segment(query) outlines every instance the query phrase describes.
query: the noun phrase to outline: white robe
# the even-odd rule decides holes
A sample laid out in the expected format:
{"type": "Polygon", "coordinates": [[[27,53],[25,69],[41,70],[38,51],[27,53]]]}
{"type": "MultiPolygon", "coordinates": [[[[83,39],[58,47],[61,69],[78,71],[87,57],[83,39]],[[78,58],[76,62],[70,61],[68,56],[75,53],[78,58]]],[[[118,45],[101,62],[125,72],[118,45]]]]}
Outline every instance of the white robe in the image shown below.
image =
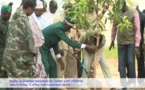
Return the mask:
{"type": "Polygon", "coordinates": [[[40,27],[38,24],[39,20],[36,21],[35,19],[37,19],[36,17],[34,20],[34,16],[33,18],[34,12],[33,15],[29,16],[29,21],[32,31],[34,39],[35,45],[37,51],[37,55],[38,56],[34,57],[34,60],[36,64],[34,67],[35,71],[36,69],[36,74],[32,77],[42,78],[46,77],[46,74],[43,63],[42,62],[41,55],[39,49],[44,43],[44,37],[39,27],[40,27]]]}

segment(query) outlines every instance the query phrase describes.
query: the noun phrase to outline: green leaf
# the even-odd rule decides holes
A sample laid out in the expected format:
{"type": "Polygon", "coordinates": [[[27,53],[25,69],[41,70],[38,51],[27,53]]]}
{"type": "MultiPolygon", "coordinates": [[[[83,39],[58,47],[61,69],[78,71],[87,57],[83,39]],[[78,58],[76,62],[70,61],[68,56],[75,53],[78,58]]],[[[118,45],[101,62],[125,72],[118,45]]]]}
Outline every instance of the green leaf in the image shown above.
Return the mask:
{"type": "MultiPolygon", "coordinates": [[[[98,1],[99,4],[103,2],[103,0],[95,0],[98,1]]],[[[93,1],[94,0],[92,0],[92,1],[93,1]]]]}
{"type": "Polygon", "coordinates": [[[86,28],[90,28],[91,25],[90,24],[86,19],[84,22],[86,28]]]}
{"type": "Polygon", "coordinates": [[[81,15],[79,18],[81,25],[83,24],[83,20],[81,15]]]}
{"type": "Polygon", "coordinates": [[[121,10],[123,8],[123,4],[124,4],[123,0],[120,0],[119,6],[119,10],[121,10]]]}
{"type": "Polygon", "coordinates": [[[124,16],[122,18],[124,22],[127,18],[127,16],[124,16]]]}
{"type": "Polygon", "coordinates": [[[120,22],[117,26],[117,28],[119,28],[124,24],[121,23],[120,22]]]}

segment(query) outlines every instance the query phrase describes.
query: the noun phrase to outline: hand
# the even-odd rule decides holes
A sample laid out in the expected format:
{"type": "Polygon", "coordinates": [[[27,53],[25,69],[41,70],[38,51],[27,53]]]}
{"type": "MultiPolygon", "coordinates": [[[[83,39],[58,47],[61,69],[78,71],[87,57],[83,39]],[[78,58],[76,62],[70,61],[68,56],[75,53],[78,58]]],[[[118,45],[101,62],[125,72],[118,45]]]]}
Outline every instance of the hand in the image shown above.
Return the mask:
{"type": "Polygon", "coordinates": [[[110,45],[109,49],[110,51],[113,47],[114,50],[114,41],[112,41],[110,45]]]}
{"type": "Polygon", "coordinates": [[[140,56],[140,51],[139,47],[135,47],[135,53],[137,58],[141,57],[140,56]]]}
{"type": "Polygon", "coordinates": [[[88,77],[94,77],[94,67],[91,66],[91,67],[88,73],[88,77]]]}
{"type": "Polygon", "coordinates": [[[58,62],[59,62],[61,66],[61,70],[64,70],[64,61],[63,63],[62,58],[58,58],[58,62]]]}
{"type": "Polygon", "coordinates": [[[102,13],[105,14],[105,12],[109,9],[104,8],[103,9],[102,13]]]}
{"type": "Polygon", "coordinates": [[[80,49],[74,48],[73,49],[74,54],[75,53],[79,53],[80,51],[80,49]]]}
{"type": "Polygon", "coordinates": [[[80,60],[81,59],[79,54],[74,54],[74,57],[77,59],[75,60],[80,60]]]}
{"type": "Polygon", "coordinates": [[[64,52],[65,51],[61,50],[60,51],[61,56],[64,56],[64,52]]]}
{"type": "Polygon", "coordinates": [[[98,49],[98,47],[93,45],[86,45],[85,49],[88,49],[93,51],[97,51],[98,49]]]}

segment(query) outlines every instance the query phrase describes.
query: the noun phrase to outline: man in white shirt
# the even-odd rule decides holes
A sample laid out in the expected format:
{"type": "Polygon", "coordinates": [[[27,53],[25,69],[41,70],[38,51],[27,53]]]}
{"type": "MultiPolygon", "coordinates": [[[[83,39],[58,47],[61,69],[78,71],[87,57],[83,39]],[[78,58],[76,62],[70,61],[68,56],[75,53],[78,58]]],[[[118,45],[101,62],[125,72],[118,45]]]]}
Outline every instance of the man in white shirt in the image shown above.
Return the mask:
{"type": "Polygon", "coordinates": [[[32,31],[34,39],[35,47],[37,51],[37,55],[38,56],[34,57],[34,60],[36,64],[34,67],[34,69],[36,70],[36,74],[32,77],[38,78],[42,78],[46,77],[46,75],[44,67],[42,62],[41,55],[39,49],[44,43],[44,37],[41,31],[41,30],[47,26],[45,21],[43,17],[42,18],[43,10],[43,2],[39,0],[36,1],[37,5],[35,9],[35,10],[31,16],[29,16],[29,21],[32,31]]]}
{"type": "MultiPolygon", "coordinates": [[[[49,3],[49,9],[43,14],[45,21],[46,19],[47,25],[49,25],[53,24],[54,19],[55,17],[55,13],[57,10],[57,2],[55,0],[51,0],[49,3]]],[[[46,5],[45,9],[47,9],[47,4],[44,5],[46,5]]]]}

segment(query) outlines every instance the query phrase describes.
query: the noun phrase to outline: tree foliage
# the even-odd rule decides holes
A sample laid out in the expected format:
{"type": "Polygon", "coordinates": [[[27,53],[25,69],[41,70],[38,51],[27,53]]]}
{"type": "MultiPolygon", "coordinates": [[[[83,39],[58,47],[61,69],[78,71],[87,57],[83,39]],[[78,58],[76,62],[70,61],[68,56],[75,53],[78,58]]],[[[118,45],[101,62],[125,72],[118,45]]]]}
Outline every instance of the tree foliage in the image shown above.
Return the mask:
{"type": "Polygon", "coordinates": [[[116,24],[117,22],[117,28],[119,28],[119,30],[124,30],[126,28],[133,28],[133,24],[127,20],[127,17],[122,15],[122,11],[123,5],[124,0],[120,0],[118,1],[114,1],[114,3],[112,5],[112,10],[109,10],[109,18],[111,22],[116,24]],[[121,23],[118,23],[119,22],[121,23]]]}
{"type": "MultiPolygon", "coordinates": [[[[124,0],[117,0],[119,1],[113,0],[75,0],[75,4],[74,2],[73,7],[68,10],[68,16],[77,24],[79,28],[84,28],[89,30],[91,28],[89,27],[94,27],[94,28],[98,25],[99,25],[100,29],[103,30],[104,30],[104,25],[100,20],[99,23],[100,24],[93,25],[91,24],[89,19],[92,18],[87,16],[90,14],[95,14],[93,13],[96,9],[101,10],[105,4],[108,4],[110,7],[108,11],[109,11],[109,18],[112,23],[116,23],[121,21],[123,21],[116,26],[121,30],[123,30],[125,28],[133,28],[133,27],[132,23],[127,20],[126,16],[122,16],[122,12],[120,11],[122,11],[123,3],[124,0]]],[[[69,2],[72,0],[65,0],[65,4],[67,5],[71,3],[69,2]]],[[[131,0],[127,0],[129,1],[131,0]]],[[[96,20],[95,18],[94,20],[96,20]]]]}

